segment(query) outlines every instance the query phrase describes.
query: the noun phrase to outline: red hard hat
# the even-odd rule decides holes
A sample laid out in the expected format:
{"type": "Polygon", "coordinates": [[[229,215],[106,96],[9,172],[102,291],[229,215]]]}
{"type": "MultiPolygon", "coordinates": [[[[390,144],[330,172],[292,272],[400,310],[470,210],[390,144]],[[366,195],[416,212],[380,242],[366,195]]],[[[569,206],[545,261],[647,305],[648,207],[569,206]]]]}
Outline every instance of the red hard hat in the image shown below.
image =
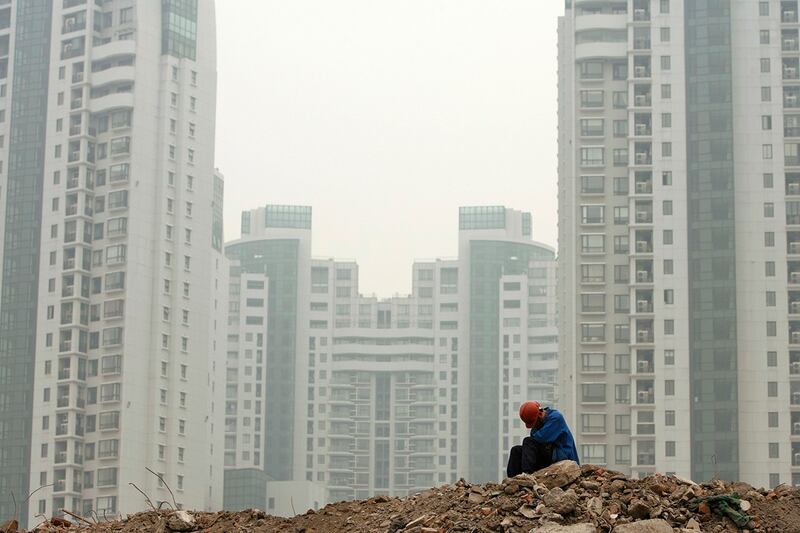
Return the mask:
{"type": "Polygon", "coordinates": [[[535,401],[527,401],[520,406],[519,415],[521,419],[529,429],[535,427],[540,415],[540,404],[535,401]]]}

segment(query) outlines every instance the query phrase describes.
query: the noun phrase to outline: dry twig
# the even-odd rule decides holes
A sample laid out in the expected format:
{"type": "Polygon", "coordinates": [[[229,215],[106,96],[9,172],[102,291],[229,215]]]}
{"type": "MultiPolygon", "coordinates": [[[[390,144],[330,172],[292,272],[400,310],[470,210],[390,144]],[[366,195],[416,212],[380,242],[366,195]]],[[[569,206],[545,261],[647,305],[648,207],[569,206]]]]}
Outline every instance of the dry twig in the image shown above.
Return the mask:
{"type": "Polygon", "coordinates": [[[165,486],[171,495],[174,506],[174,509],[178,509],[178,506],[173,492],[169,486],[164,479],[163,476],[155,472],[149,468],[145,467],[149,472],[157,477],[165,486]]]}
{"type": "Polygon", "coordinates": [[[147,504],[149,505],[151,509],[155,511],[156,509],[148,495],[141,490],[137,485],[129,481],[129,485],[133,486],[137,491],[143,495],[145,499],[147,504]]]}

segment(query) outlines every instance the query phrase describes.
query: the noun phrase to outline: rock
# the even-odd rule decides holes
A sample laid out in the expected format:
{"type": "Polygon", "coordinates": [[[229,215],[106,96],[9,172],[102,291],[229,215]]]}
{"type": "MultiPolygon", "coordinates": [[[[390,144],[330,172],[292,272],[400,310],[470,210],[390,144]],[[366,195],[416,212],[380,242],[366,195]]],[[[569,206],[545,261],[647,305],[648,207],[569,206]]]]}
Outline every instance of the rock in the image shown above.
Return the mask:
{"type": "Polygon", "coordinates": [[[518,492],[520,488],[518,484],[514,483],[510,483],[504,487],[503,492],[508,495],[512,495],[518,492]]]}
{"type": "Polygon", "coordinates": [[[572,514],[577,506],[578,499],[574,490],[570,489],[564,491],[559,487],[555,487],[548,492],[544,497],[543,500],[546,506],[558,514],[565,515],[572,514]]]}
{"type": "Polygon", "coordinates": [[[673,530],[669,523],[662,519],[649,519],[615,526],[611,533],[673,533],[673,530]]]}
{"type": "Polygon", "coordinates": [[[549,522],[530,530],[530,533],[596,533],[597,529],[592,523],[584,523],[569,525],[563,525],[556,523],[549,522]]]}
{"type": "Polygon", "coordinates": [[[469,502],[475,504],[480,504],[484,502],[485,498],[484,496],[476,492],[470,492],[468,499],[469,502]]]}
{"type": "Polygon", "coordinates": [[[420,525],[427,521],[430,517],[429,515],[423,515],[407,523],[404,527],[407,529],[409,529],[415,526],[420,525]]]}
{"type": "Polygon", "coordinates": [[[651,507],[643,501],[639,499],[633,499],[630,503],[628,510],[628,514],[632,517],[636,519],[641,519],[650,518],[651,507]]]}
{"type": "Polygon", "coordinates": [[[563,487],[571,483],[580,477],[581,473],[581,467],[573,461],[566,460],[559,462],[533,473],[532,476],[536,481],[550,489],[557,487],[563,487]]]}
{"type": "Polygon", "coordinates": [[[600,483],[599,483],[595,481],[585,480],[580,483],[580,486],[584,489],[592,491],[597,491],[600,487],[600,483]]]}
{"type": "Polygon", "coordinates": [[[167,526],[171,531],[182,532],[193,531],[195,528],[195,519],[191,514],[184,510],[179,510],[170,514],[167,519],[167,526]]]}
{"type": "Polygon", "coordinates": [[[701,531],[701,527],[699,523],[693,518],[691,518],[686,522],[685,527],[685,529],[697,531],[701,531]]]}
{"type": "Polygon", "coordinates": [[[485,516],[488,516],[496,513],[496,509],[495,509],[488,507],[482,507],[480,510],[481,514],[485,516]]]}
{"type": "Polygon", "coordinates": [[[533,519],[537,514],[536,510],[530,505],[526,504],[518,508],[518,512],[523,516],[529,519],[533,519]]]}
{"type": "Polygon", "coordinates": [[[624,491],[626,487],[625,481],[617,479],[611,482],[608,488],[608,492],[612,494],[624,491]]]}
{"type": "Polygon", "coordinates": [[[588,500],[587,505],[587,511],[592,514],[597,515],[601,515],[603,510],[603,500],[599,497],[593,497],[588,500]]]}
{"type": "Polygon", "coordinates": [[[751,507],[751,505],[749,501],[741,499],[739,502],[740,507],[742,511],[748,511],[751,507]]]}

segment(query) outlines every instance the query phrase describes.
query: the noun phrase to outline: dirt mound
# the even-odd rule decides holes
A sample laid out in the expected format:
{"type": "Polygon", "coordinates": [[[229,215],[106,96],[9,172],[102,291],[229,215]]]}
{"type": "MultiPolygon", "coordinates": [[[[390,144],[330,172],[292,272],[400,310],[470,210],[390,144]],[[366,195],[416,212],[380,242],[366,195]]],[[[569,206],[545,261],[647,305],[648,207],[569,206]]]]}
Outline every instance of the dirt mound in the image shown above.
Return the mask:
{"type": "Polygon", "coordinates": [[[673,476],[655,475],[642,480],[633,480],[619,473],[588,465],[581,467],[568,460],[531,475],[522,475],[499,484],[472,485],[463,481],[435,488],[408,498],[375,497],[366,501],[341,502],[289,519],[273,517],[258,510],[210,513],[165,510],[140,513],[123,520],[91,524],[81,522],[74,524],[56,519],[42,524],[33,531],[46,532],[121,533],[148,532],[165,533],[191,531],[226,532],[260,532],[277,531],[299,533],[359,532],[411,533],[484,532],[523,533],[644,533],[749,531],[760,532],[800,532],[800,491],[783,485],[773,490],[755,489],[747,484],[716,481],[699,485],[673,476]]]}

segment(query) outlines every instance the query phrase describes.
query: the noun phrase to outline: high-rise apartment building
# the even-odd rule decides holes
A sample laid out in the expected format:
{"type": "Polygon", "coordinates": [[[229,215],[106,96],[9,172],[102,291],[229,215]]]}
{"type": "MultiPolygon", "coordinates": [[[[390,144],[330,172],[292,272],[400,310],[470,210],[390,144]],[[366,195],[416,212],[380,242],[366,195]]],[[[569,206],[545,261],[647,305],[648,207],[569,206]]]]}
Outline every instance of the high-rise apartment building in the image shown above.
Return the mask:
{"type": "Polygon", "coordinates": [[[274,499],[268,484],[274,480],[290,480],[323,490],[322,498],[331,501],[367,497],[376,493],[405,495],[459,479],[502,479],[509,446],[526,435],[516,415],[519,403],[531,397],[552,404],[556,398],[557,342],[554,250],[533,241],[531,215],[500,207],[468,207],[460,211],[459,258],[415,262],[412,271],[412,294],[384,299],[359,293],[359,268],[355,262],[311,258],[311,208],[284,206],[269,206],[242,214],[242,239],[225,246],[231,262],[231,303],[229,319],[225,449],[226,475],[226,507],[264,506],[271,512],[288,513],[274,499]]]}
{"type": "Polygon", "coordinates": [[[573,421],[582,459],[641,475],[656,471],[673,472],[699,480],[712,478],[741,479],[761,486],[800,482],[800,258],[800,127],[800,55],[797,1],[687,0],[567,0],[565,16],[559,20],[559,288],[561,327],[561,401],[573,421]]]}
{"type": "Polygon", "coordinates": [[[222,252],[222,179],[214,169],[216,76],[214,4],[212,0],[135,1],[131,0],[5,0],[0,7],[0,241],[2,261],[0,304],[0,516],[13,517],[12,491],[23,519],[58,513],[61,507],[85,515],[94,510],[99,516],[136,511],[145,506],[133,483],[156,500],[171,500],[167,490],[145,467],[161,474],[181,505],[214,509],[221,504],[223,430],[224,322],[228,272],[222,252]],[[26,505],[26,493],[43,486],[26,505]]]}

